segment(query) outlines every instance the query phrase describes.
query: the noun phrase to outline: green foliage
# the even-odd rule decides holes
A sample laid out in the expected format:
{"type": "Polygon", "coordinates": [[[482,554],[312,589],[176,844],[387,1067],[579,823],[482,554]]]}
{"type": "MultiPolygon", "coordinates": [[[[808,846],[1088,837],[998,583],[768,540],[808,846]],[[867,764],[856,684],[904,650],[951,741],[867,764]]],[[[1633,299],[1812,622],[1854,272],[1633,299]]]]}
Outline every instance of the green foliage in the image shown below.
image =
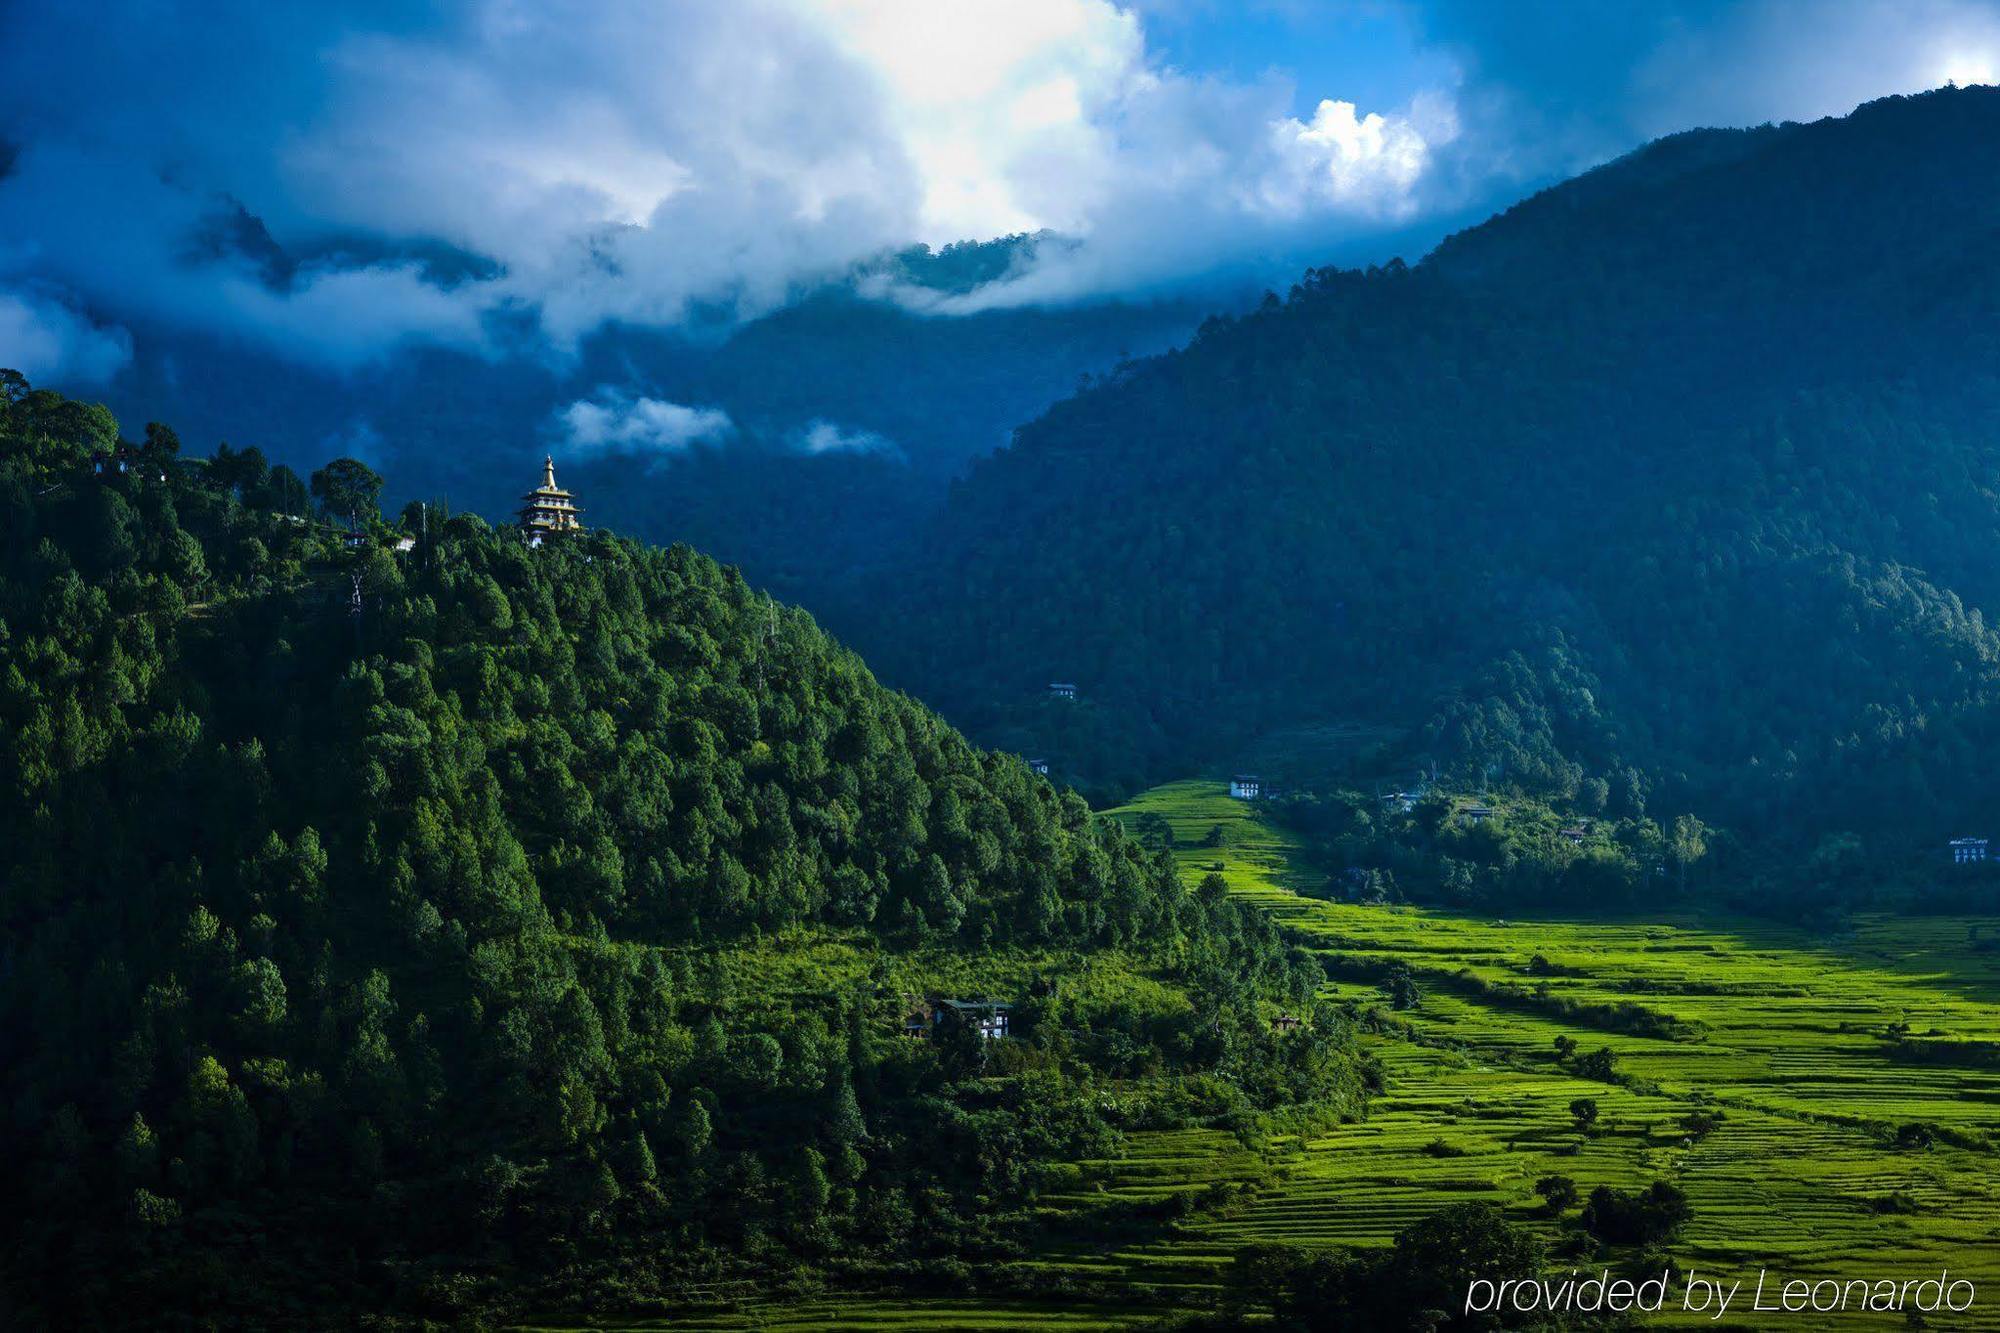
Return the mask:
{"type": "Polygon", "coordinates": [[[1559,1174],[1550,1174],[1537,1179],[1534,1186],[1535,1192],[1544,1200],[1549,1214],[1559,1214],[1572,1205],[1578,1196],[1578,1189],[1574,1180],[1568,1176],[1559,1174]]]}
{"type": "MultiPolygon", "coordinates": [[[[291,483],[232,450],[192,463],[161,428],[147,434],[161,468],[97,477],[88,462],[116,429],[96,413],[21,386],[0,414],[0,501],[13,519],[0,543],[0,857],[0,1059],[21,1192],[8,1229],[10,1275],[50,1322],[99,1324],[169,1307],[258,1323],[304,1292],[340,1291],[359,1308],[410,1309],[420,1277],[505,1271],[515,1292],[592,1272],[636,1295],[714,1278],[838,1266],[893,1277],[912,1259],[1015,1247],[1027,1204],[1058,1163],[1116,1153],[1128,1096],[1186,1124],[1319,1099],[1356,1108],[1367,1092],[1345,1028],[1272,1035],[1259,1006],[1307,1001],[1310,975],[1264,916],[1216,891],[1188,892],[1162,857],[1010,758],[980,751],[793,612],[687,548],[657,551],[596,532],[538,551],[468,515],[428,522],[407,554],[287,512],[291,483]],[[893,989],[854,965],[788,982],[727,969],[774,938],[842,940],[843,957],[1035,957],[1051,979],[1113,957],[1172,1001],[1020,982],[1021,1041],[905,1041],[893,989]]],[[[373,514],[373,474],[338,464],[314,476],[329,512],[373,514]]]]}
{"type": "Polygon", "coordinates": [[[384,483],[382,478],[364,464],[352,458],[340,458],[329,463],[311,476],[311,493],[329,515],[347,522],[350,527],[358,526],[364,516],[370,520],[377,518],[379,501],[384,483]]]}
{"type": "Polygon", "coordinates": [[[1529,1233],[1510,1224],[1490,1204],[1466,1203],[1440,1209],[1399,1233],[1390,1247],[1381,1250],[1317,1255],[1277,1246],[1239,1252],[1230,1278],[1240,1295],[1270,1302],[1279,1329],[1329,1331],[1485,1326],[1465,1315],[1467,1285],[1473,1280],[1536,1276],[1545,1258],[1541,1243],[1529,1233]]]}
{"type": "Polygon", "coordinates": [[[1579,1217],[1584,1228],[1599,1239],[1610,1244],[1653,1245],[1671,1238],[1694,1216],[1684,1191],[1667,1181],[1657,1181],[1642,1191],[1623,1192],[1604,1185],[1593,1190],[1579,1217]]]}

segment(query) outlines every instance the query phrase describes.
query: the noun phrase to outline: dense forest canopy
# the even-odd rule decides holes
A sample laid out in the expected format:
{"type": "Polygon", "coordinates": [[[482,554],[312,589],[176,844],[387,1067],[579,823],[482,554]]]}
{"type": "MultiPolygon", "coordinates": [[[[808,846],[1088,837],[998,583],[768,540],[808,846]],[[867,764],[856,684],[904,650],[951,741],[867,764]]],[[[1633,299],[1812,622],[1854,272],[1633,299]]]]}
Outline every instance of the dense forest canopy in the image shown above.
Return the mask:
{"type": "Polygon", "coordinates": [[[1853,838],[1879,866],[1938,859],[1947,836],[1993,831],[1993,757],[2000,742],[2000,640],[1988,618],[2000,599],[2000,376],[1999,200],[1964,186],[2000,169],[2000,90],[1968,87],[1869,104],[1843,120],[1680,135],[1540,195],[1446,242],[1416,267],[1314,272],[1252,314],[1208,322],[1190,347],[1142,362],[1052,408],[962,482],[913,559],[875,582],[842,624],[882,670],[988,741],[1051,757],[1059,774],[1121,787],[1199,765],[1237,767],[1274,732],[1345,726],[1379,738],[1339,765],[1290,764],[1293,780],[1392,789],[1432,777],[1460,791],[1511,791],[1613,819],[1694,809],[1783,864],[1804,864],[1825,837],[1853,838]],[[1045,697],[1054,680],[1078,683],[1075,707],[1045,697]]]}
{"type": "Polygon", "coordinates": [[[1335,1015],[1281,1037],[1262,1016],[1273,1003],[1308,1009],[1315,972],[1217,881],[1191,892],[1157,855],[1010,756],[979,751],[791,610],[703,556],[591,532],[535,550],[478,518],[412,507],[392,524],[374,510],[381,479],[352,459],[302,478],[248,450],[187,459],[169,428],[124,443],[111,415],[4,375],[0,412],[0,1056],[9,1142],[6,1290],[19,1319],[99,1326],[197,1310],[220,1319],[337,1321],[346,1309],[463,1315],[494,1299],[613,1300],[736,1275],[954,1273],[959,1253],[1018,1250],[1026,1203],[1049,1164],[1114,1152],[1121,1124],[1227,1122],[1294,1102],[1357,1111],[1373,1077],[1335,1015]],[[927,968],[1009,988],[1017,1039],[990,1045],[945,1022],[913,1043],[900,1023],[927,968]]]}

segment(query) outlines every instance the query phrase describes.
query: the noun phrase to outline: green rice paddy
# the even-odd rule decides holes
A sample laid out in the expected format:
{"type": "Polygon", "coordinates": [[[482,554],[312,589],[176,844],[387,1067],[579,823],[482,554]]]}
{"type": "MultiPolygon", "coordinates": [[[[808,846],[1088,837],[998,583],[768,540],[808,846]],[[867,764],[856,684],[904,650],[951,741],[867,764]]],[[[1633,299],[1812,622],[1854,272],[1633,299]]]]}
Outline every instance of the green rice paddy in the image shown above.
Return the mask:
{"type": "Polygon", "coordinates": [[[1865,919],[1839,937],[1746,920],[1485,920],[1429,911],[1320,901],[1302,895],[1323,882],[1291,838],[1211,783],[1180,783],[1154,790],[1114,814],[1160,814],[1172,825],[1184,874],[1197,879],[1219,862],[1231,889],[1279,915],[1337,965],[1322,997],[1388,1006],[1380,988],[1359,976],[1394,962],[1409,967],[1425,992],[1421,1007],[1389,1016],[1403,1029],[1369,1038],[1389,1081],[1365,1122],[1272,1141],[1254,1153],[1219,1133],[1140,1135],[1128,1160],[1094,1166],[1093,1184],[1142,1196],[1229,1176],[1270,1178],[1232,1215],[1181,1222],[1171,1234],[1095,1258],[1100,1272],[1197,1284],[1241,1244],[1377,1245],[1431,1208],[1482,1198],[1557,1236],[1532,1188],[1547,1173],[1628,1188],[1667,1178],[1688,1191],[1696,1217],[1671,1250],[1684,1265],[1753,1275],[1762,1267],[1789,1277],[1927,1276],[1945,1267],[1978,1283],[1985,1318],[1952,1326],[2000,1326],[2000,1084],[2000,1066],[1980,1063],[1979,1044],[2000,1041],[2000,951],[1982,945],[2000,932],[2000,921],[1961,918],[1865,919]],[[1585,1011],[1629,1001],[1676,1021],[1674,1039],[1633,1036],[1556,1016],[1566,999],[1585,1011]],[[1613,1051],[1624,1086],[1579,1078],[1554,1057],[1557,1036],[1613,1051]],[[1958,1062],[1899,1059],[1885,1034],[1899,1025],[1916,1044],[1957,1045],[1958,1062]],[[1578,1132],[1568,1104],[1583,1095],[1598,1101],[1602,1118],[1589,1134],[1578,1132]],[[1897,1129],[1917,1122],[1943,1131],[1928,1148],[1897,1147],[1897,1129]],[[1720,1127],[1696,1140],[1679,1122],[1698,1109],[1721,1111],[1720,1127]],[[1197,845],[1220,824],[1220,849],[1197,845]],[[1536,954],[1554,966],[1531,975],[1536,954]]]}
{"type": "MultiPolygon", "coordinates": [[[[1081,1163],[1043,1203],[1059,1241],[1032,1267],[1041,1280],[1067,1280],[1080,1294],[1073,1300],[831,1298],[793,1305],[748,1304],[661,1322],[674,1328],[1067,1329],[1126,1326],[1213,1302],[1232,1255],[1243,1245],[1374,1246],[1446,1203],[1483,1199],[1561,1243],[1572,1231],[1545,1214],[1533,1183],[1549,1173],[1627,1189],[1669,1179],[1688,1192],[1695,1218],[1669,1249],[1680,1265],[1723,1278],[1925,1278],[1945,1269],[1978,1285],[1972,1312],[1931,1317],[1932,1327],[2000,1328],[2000,1063],[2000,918],[1864,918],[1837,936],[1738,918],[1490,919],[1314,899],[1325,880],[1294,839],[1214,782],[1184,782],[1156,789],[1111,813],[1127,821],[1158,814],[1174,828],[1177,859],[1190,882],[1220,872],[1234,892],[1278,915],[1330,964],[1322,1001],[1380,1010],[1381,1029],[1365,1038],[1388,1082],[1362,1122],[1283,1125],[1250,1140],[1216,1129],[1135,1132],[1117,1159],[1081,1163]],[[1176,1221],[1097,1226],[1119,1204],[1155,1203],[1192,1192],[1205,1198],[1176,1221]],[[1620,1083],[1586,1079],[1555,1056],[1557,1037],[1612,1051],[1620,1083]],[[1409,968],[1424,993],[1419,1008],[1394,1013],[1373,977],[1390,964],[1409,968]],[[1612,1029],[1605,1010],[1624,1001],[1652,1012],[1673,1036],[1636,1036],[1612,1029]],[[1596,1099],[1601,1117],[1586,1133],[1568,1109],[1579,1096],[1596,1099]],[[1693,1111],[1720,1112],[1720,1124],[1697,1138],[1680,1123],[1693,1111]],[[1898,1145],[1899,1129],[1928,1125],[1929,1146],[1898,1145]],[[1219,825],[1221,846],[1200,845],[1219,825]]],[[[1672,1311],[1655,1319],[1720,1327],[1887,1327],[1902,1316],[1773,1314],[1720,1324],[1672,1311]]]]}

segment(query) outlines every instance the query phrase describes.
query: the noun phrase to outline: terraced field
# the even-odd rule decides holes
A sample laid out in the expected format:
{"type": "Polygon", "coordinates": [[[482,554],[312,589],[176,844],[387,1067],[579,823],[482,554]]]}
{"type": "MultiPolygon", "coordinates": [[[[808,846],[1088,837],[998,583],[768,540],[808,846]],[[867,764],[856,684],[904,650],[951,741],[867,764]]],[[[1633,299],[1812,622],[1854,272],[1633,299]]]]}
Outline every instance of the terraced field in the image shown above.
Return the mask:
{"type": "Polygon", "coordinates": [[[1123,1162],[1094,1165],[1092,1188],[1144,1197],[1227,1176],[1270,1175],[1251,1201],[1228,1216],[1180,1223],[1172,1234],[1094,1260],[1101,1273],[1123,1267],[1134,1281],[1192,1282],[1243,1242],[1375,1245],[1427,1210],[1464,1198],[1489,1199],[1543,1226],[1534,1180],[1558,1172],[1588,1188],[1672,1179],[1688,1191],[1697,1214],[1674,1253],[1699,1270],[1814,1276],[1922,1276],[1946,1267],[1979,1283],[1984,1321],[1953,1326],[2000,1325],[2000,1067],[1976,1067],[1978,1044],[2000,1041],[2000,953],[1979,946],[2000,931],[1994,919],[1868,920],[1836,939],[1751,921],[1478,920],[1440,913],[1317,901],[1300,895],[1320,882],[1291,839],[1210,783],[1161,787],[1114,813],[1133,821],[1150,812],[1171,823],[1184,873],[1197,879],[1218,862],[1233,891],[1256,900],[1305,934],[1333,966],[1325,996],[1387,1006],[1371,975],[1390,963],[1409,967],[1425,993],[1420,1008],[1389,1016],[1401,1028],[1372,1039],[1390,1086],[1366,1121],[1249,1150],[1223,1135],[1158,1135],[1123,1162]],[[1581,1078],[1554,1058],[1557,1036],[1613,1052],[1621,1085],[1581,1078]],[[1674,1024],[1673,1037],[1639,1037],[1609,1029],[1604,1007],[1636,1003],[1674,1024]],[[1919,1045],[1959,1044],[1955,1063],[1898,1059],[1884,1034],[1897,1024],[1919,1045]],[[1589,1134],[1578,1132],[1568,1104],[1583,1095],[1598,1101],[1602,1118],[1589,1134]],[[1721,1111],[1721,1127],[1696,1140],[1679,1123],[1701,1108],[1721,1111]],[[1936,1127],[1929,1148],[1898,1148],[1896,1131],[1913,1122],[1936,1127]],[[1220,824],[1222,848],[1197,845],[1220,824]]]}
{"type": "MultiPolygon", "coordinates": [[[[1294,925],[1330,965],[1323,998],[1381,1010],[1384,1030],[1367,1038],[1389,1085],[1362,1123],[1305,1126],[1247,1143],[1218,1129],[1135,1133],[1118,1160],[1081,1163],[1044,1205],[1064,1240],[1033,1268],[1095,1293],[1072,1300],[892,1300],[836,1297],[790,1306],[748,1301],[631,1328],[1067,1329],[1136,1326],[1214,1300],[1222,1271],[1244,1244],[1375,1246],[1430,1210],[1465,1199],[1489,1200],[1561,1243],[1565,1228],[1545,1217],[1532,1184],[1547,1173],[1626,1188],[1669,1178],[1689,1193],[1696,1218],[1671,1249],[1679,1262],[1711,1276],[1921,1278],[1945,1269],[1976,1282],[1980,1298],[1970,1314],[1933,1316],[1932,1327],[2000,1328],[2000,1095],[2000,1070],[1979,1043],[2000,1043],[2000,950],[2000,918],[1866,919],[1836,938],[1745,920],[1490,920],[1309,898],[1324,881],[1292,838],[1211,782],[1164,786],[1111,813],[1134,824],[1151,813],[1171,824],[1183,873],[1193,882],[1218,867],[1232,889],[1294,925]],[[1108,1203],[1150,1201],[1231,1184],[1232,1200],[1159,1225],[1102,1227],[1092,1221],[1108,1203]],[[1554,1057],[1556,1037],[1612,1052],[1620,1083],[1586,1079],[1554,1057]],[[1419,1008],[1392,1013],[1374,976],[1391,964],[1409,968],[1424,993],[1419,1008]],[[1607,1007],[1638,1004],[1672,1036],[1635,1036],[1615,1029],[1607,1007]],[[1696,1139],[1680,1122],[1694,1110],[1721,1112],[1720,1126],[1696,1139]],[[1587,1095],[1601,1107],[1597,1125],[1580,1132],[1569,1104],[1587,1095]],[[1929,1147],[1898,1147],[1897,1131],[1913,1123],[1934,1127],[1929,1147]],[[1917,1062],[1891,1045],[1893,1035],[1943,1058],[1917,1062]],[[1219,825],[1221,846],[1199,845],[1219,825]]],[[[1902,1317],[1769,1315],[1721,1325],[1670,1310],[1657,1321],[1719,1327],[1881,1327],[1902,1317]]],[[[832,963],[807,949],[781,965],[823,973],[832,963]]]]}

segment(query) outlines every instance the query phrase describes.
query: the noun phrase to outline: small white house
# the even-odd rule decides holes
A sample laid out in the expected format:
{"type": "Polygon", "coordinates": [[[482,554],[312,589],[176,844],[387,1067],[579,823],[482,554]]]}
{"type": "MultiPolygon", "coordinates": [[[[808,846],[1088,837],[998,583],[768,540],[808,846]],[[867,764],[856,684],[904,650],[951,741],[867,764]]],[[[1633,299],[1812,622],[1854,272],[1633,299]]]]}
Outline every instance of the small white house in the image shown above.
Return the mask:
{"type": "Polygon", "coordinates": [[[1077,697],[1077,687],[1074,683],[1066,682],[1051,682],[1048,687],[1049,696],[1056,699],[1074,701],[1077,697]]]}
{"type": "Polygon", "coordinates": [[[1951,840],[1949,847],[1955,864],[1968,864],[1985,862],[1988,858],[1988,839],[1976,837],[1962,837],[1951,840]]]}
{"type": "Polygon", "coordinates": [[[1262,793],[1261,779],[1254,775],[1237,775],[1230,780],[1229,793],[1231,797],[1244,800],[1258,800],[1262,793]]]}
{"type": "Polygon", "coordinates": [[[1043,758],[1031,758],[1026,761],[1031,771],[1039,775],[1046,776],[1050,773],[1050,762],[1043,758]]]}
{"type": "Polygon", "coordinates": [[[393,545],[393,550],[399,554],[407,554],[415,550],[416,542],[414,537],[404,536],[397,539],[393,545]]]}

